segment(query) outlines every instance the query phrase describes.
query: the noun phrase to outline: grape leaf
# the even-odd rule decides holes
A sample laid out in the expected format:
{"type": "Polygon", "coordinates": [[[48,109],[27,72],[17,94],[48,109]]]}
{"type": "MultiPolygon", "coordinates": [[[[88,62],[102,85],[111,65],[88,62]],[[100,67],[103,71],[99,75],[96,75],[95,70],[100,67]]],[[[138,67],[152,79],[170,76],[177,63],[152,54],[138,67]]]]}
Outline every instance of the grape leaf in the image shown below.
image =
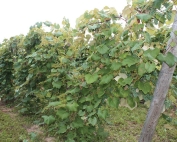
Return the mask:
{"type": "Polygon", "coordinates": [[[143,56],[148,58],[150,60],[154,60],[160,52],[160,49],[158,48],[154,48],[156,49],[149,49],[145,51],[144,52],[143,56]]]}
{"type": "Polygon", "coordinates": [[[137,63],[138,63],[139,59],[138,57],[134,56],[128,56],[122,61],[122,65],[128,65],[129,67],[137,63]]]}
{"type": "Polygon", "coordinates": [[[70,102],[66,104],[66,108],[67,107],[69,111],[77,111],[77,107],[80,106],[75,102],[70,102]]]}
{"type": "Polygon", "coordinates": [[[60,81],[56,81],[58,82],[53,81],[52,84],[54,88],[56,88],[60,89],[62,85],[62,82],[60,81]]]}
{"type": "Polygon", "coordinates": [[[110,106],[114,108],[118,108],[119,103],[120,103],[119,99],[114,97],[112,98],[110,98],[112,97],[108,98],[107,102],[109,106],[110,106]]]}
{"type": "Polygon", "coordinates": [[[143,13],[141,14],[137,14],[136,17],[142,21],[145,22],[151,19],[152,16],[148,14],[143,13]]]}
{"type": "Polygon", "coordinates": [[[94,74],[90,75],[92,74],[87,74],[86,76],[85,74],[85,79],[88,85],[89,84],[90,84],[94,82],[98,79],[99,76],[96,74],[94,74]]]}
{"type": "Polygon", "coordinates": [[[99,109],[98,112],[98,117],[99,117],[105,120],[108,114],[107,110],[103,110],[99,109]]]}
{"type": "Polygon", "coordinates": [[[91,125],[95,126],[97,122],[97,118],[95,117],[93,118],[89,118],[88,121],[91,125]]]}
{"type": "Polygon", "coordinates": [[[139,90],[142,90],[144,94],[146,94],[151,91],[152,88],[150,84],[148,83],[150,82],[143,82],[139,81],[138,86],[139,90]]]}
{"type": "Polygon", "coordinates": [[[141,63],[138,68],[138,75],[142,76],[142,75],[146,73],[145,64],[146,63],[141,63]]]}
{"type": "Polygon", "coordinates": [[[41,117],[44,119],[44,123],[48,125],[53,124],[51,123],[55,122],[55,119],[52,115],[48,116],[46,116],[46,115],[41,117]]]}
{"type": "Polygon", "coordinates": [[[62,119],[64,119],[68,118],[70,114],[65,110],[63,109],[59,109],[56,114],[58,116],[62,119]]]}
{"type": "Polygon", "coordinates": [[[170,52],[169,52],[165,55],[164,56],[161,52],[158,56],[157,59],[162,62],[166,62],[164,63],[168,64],[169,67],[173,67],[175,64],[177,60],[177,58],[170,52]]]}
{"type": "Polygon", "coordinates": [[[99,46],[98,45],[97,50],[100,54],[104,54],[110,49],[105,45],[101,46],[99,46]]]}
{"type": "Polygon", "coordinates": [[[128,97],[127,100],[128,105],[132,108],[136,106],[134,105],[136,105],[134,99],[133,101],[133,97],[128,97]]]}
{"type": "Polygon", "coordinates": [[[106,84],[110,82],[113,78],[113,75],[111,74],[107,75],[104,75],[101,79],[100,85],[106,84]]]}
{"type": "Polygon", "coordinates": [[[145,69],[146,69],[148,73],[150,73],[154,71],[156,67],[155,63],[151,63],[147,62],[145,65],[145,69]]]}
{"type": "Polygon", "coordinates": [[[113,61],[111,67],[109,67],[113,70],[117,70],[121,67],[121,63],[113,61]]]}
{"type": "Polygon", "coordinates": [[[126,79],[120,78],[118,81],[118,83],[122,85],[122,86],[129,85],[130,85],[133,80],[130,76],[129,78],[124,78],[126,79]]]}

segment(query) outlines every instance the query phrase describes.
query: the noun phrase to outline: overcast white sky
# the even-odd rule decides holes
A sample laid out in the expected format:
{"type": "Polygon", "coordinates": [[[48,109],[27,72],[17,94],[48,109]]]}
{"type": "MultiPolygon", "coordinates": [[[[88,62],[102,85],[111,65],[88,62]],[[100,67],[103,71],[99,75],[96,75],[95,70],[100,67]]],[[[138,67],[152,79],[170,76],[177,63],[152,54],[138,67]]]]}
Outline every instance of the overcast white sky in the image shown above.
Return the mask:
{"type": "Polygon", "coordinates": [[[114,7],[119,12],[121,12],[124,7],[126,6],[127,2],[126,0],[0,0],[0,32],[0,41],[1,43],[4,38],[9,38],[13,36],[21,34],[25,34],[29,31],[29,27],[33,25],[37,22],[40,22],[49,21],[53,23],[58,23],[60,24],[64,16],[65,17],[70,21],[72,27],[74,27],[76,18],[77,18],[87,10],[91,10],[95,8],[101,9],[105,6],[114,7]]]}

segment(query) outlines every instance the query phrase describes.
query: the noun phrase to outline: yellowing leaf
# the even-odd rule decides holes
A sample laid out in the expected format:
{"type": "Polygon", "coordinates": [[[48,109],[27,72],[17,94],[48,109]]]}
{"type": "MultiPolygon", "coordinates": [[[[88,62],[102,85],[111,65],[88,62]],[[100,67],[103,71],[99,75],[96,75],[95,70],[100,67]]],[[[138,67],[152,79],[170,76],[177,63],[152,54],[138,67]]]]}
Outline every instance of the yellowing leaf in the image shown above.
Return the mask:
{"type": "Polygon", "coordinates": [[[165,124],[164,127],[169,130],[171,130],[175,128],[169,124],[165,124]]]}
{"type": "Polygon", "coordinates": [[[123,10],[122,12],[122,16],[126,18],[130,17],[131,12],[132,14],[132,10],[130,6],[131,5],[127,5],[123,10]]]}
{"type": "Polygon", "coordinates": [[[176,5],[177,5],[177,0],[173,0],[173,4],[176,5]]]}

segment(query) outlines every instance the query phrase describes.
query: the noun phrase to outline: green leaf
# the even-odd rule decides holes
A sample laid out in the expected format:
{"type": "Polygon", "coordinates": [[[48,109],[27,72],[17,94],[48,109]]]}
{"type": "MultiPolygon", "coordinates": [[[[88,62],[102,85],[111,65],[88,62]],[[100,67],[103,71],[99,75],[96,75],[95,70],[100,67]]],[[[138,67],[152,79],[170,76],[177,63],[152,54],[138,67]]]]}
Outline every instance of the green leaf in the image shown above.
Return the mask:
{"type": "Polygon", "coordinates": [[[100,85],[106,84],[110,82],[113,78],[113,75],[111,74],[107,74],[109,75],[105,75],[101,78],[100,85]]]}
{"type": "Polygon", "coordinates": [[[42,22],[37,22],[36,24],[38,28],[42,27],[42,22]]]}
{"type": "Polygon", "coordinates": [[[87,111],[88,112],[92,112],[94,108],[92,105],[87,106],[89,105],[85,106],[85,108],[87,111]]]}
{"type": "Polygon", "coordinates": [[[133,101],[133,97],[128,97],[127,100],[128,105],[132,108],[135,107],[136,104],[134,100],[133,101]]]}
{"type": "Polygon", "coordinates": [[[148,32],[144,32],[146,33],[143,33],[144,38],[145,36],[145,40],[148,44],[149,43],[151,42],[151,38],[149,33],[148,32]]]}
{"type": "Polygon", "coordinates": [[[97,50],[100,54],[105,54],[109,49],[106,45],[101,45],[103,46],[99,46],[98,45],[97,50]]]}
{"type": "Polygon", "coordinates": [[[108,105],[114,108],[118,108],[119,102],[120,104],[119,98],[113,97],[114,98],[109,97],[107,101],[108,105]]]}
{"type": "Polygon", "coordinates": [[[128,85],[130,85],[133,80],[130,76],[129,78],[124,78],[126,79],[120,78],[118,81],[118,83],[123,86],[128,85]]]}
{"type": "Polygon", "coordinates": [[[165,15],[159,12],[156,12],[155,15],[155,17],[159,22],[164,23],[165,23],[166,18],[165,15]]]}
{"type": "Polygon", "coordinates": [[[156,49],[151,50],[153,49],[149,49],[145,51],[144,52],[143,56],[148,58],[150,60],[154,60],[160,52],[160,49],[158,48],[154,48],[156,49]]]}
{"type": "Polygon", "coordinates": [[[84,116],[85,115],[85,111],[80,110],[78,113],[79,116],[84,116]]]}
{"type": "Polygon", "coordinates": [[[110,69],[112,70],[116,70],[120,69],[121,65],[121,63],[113,61],[111,66],[110,69]]]}
{"type": "Polygon", "coordinates": [[[46,26],[50,27],[52,23],[48,21],[44,22],[43,22],[46,26]]]}
{"type": "Polygon", "coordinates": [[[122,65],[128,65],[129,67],[137,63],[138,63],[139,59],[138,57],[134,56],[128,56],[122,61],[122,65]]]}
{"type": "Polygon", "coordinates": [[[64,133],[68,130],[67,129],[66,125],[63,124],[59,126],[59,131],[58,132],[59,134],[64,133]]]}
{"type": "Polygon", "coordinates": [[[96,108],[100,105],[101,101],[101,99],[100,99],[94,104],[94,108],[96,108]]]}
{"type": "Polygon", "coordinates": [[[58,116],[62,119],[64,119],[68,118],[70,114],[65,110],[63,109],[59,109],[56,114],[58,116]]]}
{"type": "Polygon", "coordinates": [[[37,53],[35,52],[30,55],[26,56],[26,58],[30,57],[34,57],[37,56],[37,53]]]}
{"type": "Polygon", "coordinates": [[[61,28],[60,27],[60,25],[58,24],[54,24],[54,27],[57,29],[61,28]]]}
{"type": "Polygon", "coordinates": [[[139,81],[138,86],[139,90],[142,90],[144,94],[146,94],[151,91],[152,88],[150,84],[148,83],[150,82],[143,82],[139,81]]]}
{"type": "Polygon", "coordinates": [[[51,123],[55,122],[55,119],[52,115],[48,116],[46,116],[46,115],[41,117],[44,119],[44,123],[48,125],[53,124],[51,123]]]}
{"type": "Polygon", "coordinates": [[[49,102],[49,105],[46,107],[50,108],[48,107],[54,107],[60,105],[62,103],[59,101],[55,101],[57,102],[49,102]]]}
{"type": "Polygon", "coordinates": [[[132,52],[141,48],[142,44],[143,43],[136,43],[131,49],[132,52]]]}
{"type": "Polygon", "coordinates": [[[97,61],[101,59],[101,57],[99,55],[95,54],[94,54],[90,57],[95,61],[97,61]]]}
{"type": "Polygon", "coordinates": [[[167,64],[168,64],[169,67],[173,67],[175,64],[177,60],[177,58],[170,52],[169,52],[165,55],[164,55],[160,53],[157,58],[159,61],[164,62],[167,64]]]}
{"type": "Polygon", "coordinates": [[[89,19],[93,17],[93,15],[91,15],[87,12],[84,13],[84,18],[89,19]]]}
{"type": "Polygon", "coordinates": [[[68,50],[66,54],[69,56],[72,56],[73,55],[73,51],[72,50],[68,50]]]}
{"type": "Polygon", "coordinates": [[[117,47],[113,47],[115,48],[110,49],[110,56],[113,56],[111,57],[115,56],[117,49],[118,51],[117,47]]]}
{"type": "Polygon", "coordinates": [[[99,109],[97,115],[98,113],[98,117],[101,118],[105,120],[108,114],[107,110],[103,110],[99,109]]]}
{"type": "Polygon", "coordinates": [[[58,82],[53,81],[52,84],[54,88],[56,88],[60,89],[62,85],[62,82],[60,81],[56,81],[58,82]]]}
{"type": "Polygon", "coordinates": [[[80,89],[76,87],[73,89],[68,90],[67,89],[66,94],[70,94],[68,93],[73,94],[79,92],[80,90],[80,89]]]}
{"type": "Polygon", "coordinates": [[[109,58],[103,58],[102,57],[101,62],[107,65],[110,65],[111,63],[109,58]]]}
{"type": "Polygon", "coordinates": [[[175,65],[176,61],[176,57],[170,52],[168,52],[166,56],[165,61],[169,66],[169,67],[173,67],[175,65]]]}
{"type": "Polygon", "coordinates": [[[54,102],[50,102],[46,108],[55,107],[60,105],[62,103],[58,101],[54,102]]]}
{"type": "Polygon", "coordinates": [[[93,118],[89,118],[88,121],[91,125],[95,126],[97,123],[97,118],[95,117],[93,118]]]}
{"type": "Polygon", "coordinates": [[[165,0],[154,0],[154,2],[152,6],[158,9],[160,9],[161,5],[164,1],[165,0]]]}
{"type": "Polygon", "coordinates": [[[69,111],[77,111],[77,107],[80,106],[75,102],[70,102],[66,104],[66,108],[67,107],[69,111]]]}
{"type": "Polygon", "coordinates": [[[145,66],[145,70],[146,69],[148,73],[150,73],[154,71],[156,67],[155,63],[152,63],[146,62],[145,66]]]}
{"type": "Polygon", "coordinates": [[[138,75],[141,76],[146,73],[145,64],[146,63],[141,63],[138,68],[138,75]]]}
{"type": "Polygon", "coordinates": [[[74,122],[72,124],[74,128],[79,128],[84,126],[84,123],[82,119],[80,118],[76,118],[74,122]]]}
{"type": "Polygon", "coordinates": [[[130,55],[130,53],[129,52],[125,52],[119,55],[120,60],[121,59],[124,59],[130,55]]]}
{"type": "Polygon", "coordinates": [[[100,27],[98,24],[94,24],[92,25],[88,25],[88,29],[93,30],[94,30],[100,27]]]}
{"type": "Polygon", "coordinates": [[[64,35],[59,31],[53,34],[58,37],[62,35],[64,35]]]}
{"type": "Polygon", "coordinates": [[[138,14],[135,16],[143,22],[146,22],[151,19],[152,16],[148,14],[143,13],[142,14],[138,14]]]}
{"type": "MultiPolygon", "coordinates": [[[[35,141],[37,137],[37,133],[33,132],[31,132],[30,134],[29,132],[30,138],[32,141],[35,141]]],[[[24,142],[24,140],[22,141],[24,142]]],[[[27,142],[28,142],[28,141],[27,140],[27,142]]]]}
{"type": "Polygon", "coordinates": [[[125,90],[122,88],[120,88],[119,93],[122,98],[127,98],[130,94],[130,90],[125,90]]]}
{"type": "Polygon", "coordinates": [[[96,81],[97,81],[97,80],[99,76],[96,74],[94,74],[90,75],[92,74],[87,74],[86,76],[85,74],[85,79],[88,85],[89,84],[90,84],[96,81]]]}
{"type": "Polygon", "coordinates": [[[50,36],[48,36],[45,38],[49,41],[52,41],[54,39],[50,36]]]}
{"type": "Polygon", "coordinates": [[[165,57],[167,57],[161,53],[160,53],[157,58],[159,61],[164,62],[165,61],[165,57]]]}
{"type": "Polygon", "coordinates": [[[99,98],[103,96],[105,94],[105,90],[101,89],[100,88],[97,92],[99,98]]]}

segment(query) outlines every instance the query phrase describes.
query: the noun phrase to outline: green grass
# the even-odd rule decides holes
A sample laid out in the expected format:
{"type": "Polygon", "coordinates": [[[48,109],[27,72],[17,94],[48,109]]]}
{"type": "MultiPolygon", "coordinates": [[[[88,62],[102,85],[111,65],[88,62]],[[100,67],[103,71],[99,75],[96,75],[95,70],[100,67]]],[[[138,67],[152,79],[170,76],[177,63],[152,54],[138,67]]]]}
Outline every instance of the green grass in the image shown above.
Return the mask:
{"type": "Polygon", "coordinates": [[[26,125],[22,119],[20,118],[15,116],[13,117],[8,114],[5,113],[0,110],[0,141],[3,142],[18,142],[23,140],[27,138],[28,138],[28,134],[24,127],[26,125]]]}
{"type": "MultiPolygon", "coordinates": [[[[110,135],[107,141],[112,142],[137,142],[139,138],[146,116],[148,109],[144,106],[145,107],[142,106],[137,108],[132,111],[127,108],[123,107],[118,108],[117,110],[113,109],[110,109],[110,113],[109,124],[105,125],[106,132],[107,131],[108,131],[110,135]]],[[[176,142],[177,140],[177,127],[170,123],[168,121],[161,117],[159,120],[153,140],[153,142],[176,142]]]]}
{"type": "MultiPolygon", "coordinates": [[[[117,109],[109,109],[110,113],[110,116],[106,125],[105,123],[105,130],[109,132],[109,137],[103,142],[137,142],[138,139],[140,135],[141,130],[145,120],[148,109],[142,106],[137,108],[132,111],[127,108],[123,107],[121,107],[117,109]]],[[[32,123],[35,118],[35,116],[31,118],[27,117],[28,116],[22,117],[24,116],[14,115],[14,116],[9,113],[4,112],[0,110],[0,142],[25,142],[25,140],[28,140],[28,142],[44,142],[45,135],[47,132],[47,130],[44,131],[44,134],[38,136],[36,132],[28,133],[26,129],[33,125],[32,123]]],[[[154,142],[176,142],[177,140],[177,126],[172,125],[174,124],[168,122],[168,121],[161,117],[157,126],[153,141],[154,142]]],[[[57,142],[61,141],[56,138],[57,142]]],[[[176,114],[173,116],[177,118],[176,114]]]]}
{"type": "Polygon", "coordinates": [[[33,119],[32,117],[21,116],[15,111],[14,111],[7,107],[3,106],[0,105],[0,142],[42,142],[43,136],[44,138],[43,134],[38,134],[34,132],[30,131],[32,132],[27,131],[35,124],[32,123],[33,119]]]}

